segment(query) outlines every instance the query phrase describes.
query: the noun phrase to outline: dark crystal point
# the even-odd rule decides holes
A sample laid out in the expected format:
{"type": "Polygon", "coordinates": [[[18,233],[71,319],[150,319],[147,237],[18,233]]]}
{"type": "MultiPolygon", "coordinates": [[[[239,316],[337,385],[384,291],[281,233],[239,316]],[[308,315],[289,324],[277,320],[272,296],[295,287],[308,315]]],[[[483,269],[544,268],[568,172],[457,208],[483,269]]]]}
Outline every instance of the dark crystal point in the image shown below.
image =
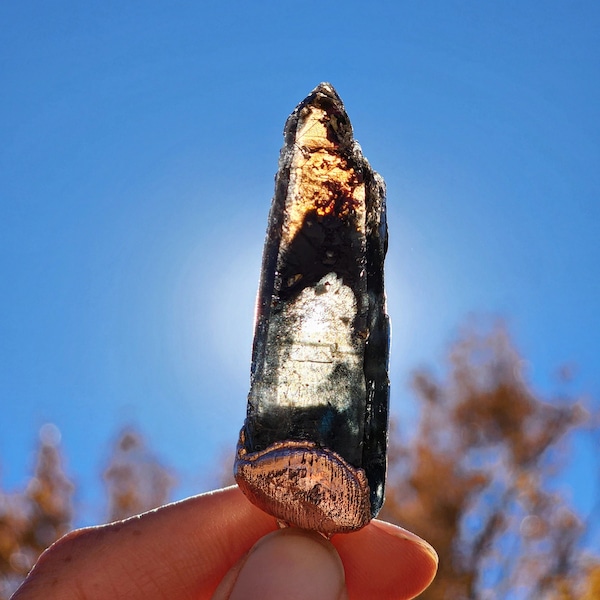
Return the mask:
{"type": "Polygon", "coordinates": [[[383,269],[387,243],[384,181],[370,166],[353,137],[352,128],[341,100],[331,85],[323,82],[293,111],[286,124],[266,238],[257,307],[247,417],[240,435],[234,473],[240,488],[255,504],[284,522],[328,534],[359,529],[379,512],[384,499],[389,393],[388,375],[389,321],[385,308],[383,269]]]}

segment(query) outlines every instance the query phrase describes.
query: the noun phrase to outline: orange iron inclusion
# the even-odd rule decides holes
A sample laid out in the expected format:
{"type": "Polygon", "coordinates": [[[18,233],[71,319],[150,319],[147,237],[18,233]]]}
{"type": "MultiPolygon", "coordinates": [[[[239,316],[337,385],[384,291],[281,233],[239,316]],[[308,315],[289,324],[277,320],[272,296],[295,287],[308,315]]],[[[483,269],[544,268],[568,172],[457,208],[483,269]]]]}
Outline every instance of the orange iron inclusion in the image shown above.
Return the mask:
{"type": "Polygon", "coordinates": [[[389,396],[388,365],[389,349],[389,319],[386,313],[383,270],[387,241],[384,182],[363,156],[341,100],[332,86],[323,82],[301,102],[287,120],[266,236],[258,297],[247,413],[238,443],[234,472],[239,487],[253,503],[282,522],[329,535],[361,529],[378,513],[384,500],[389,396]]]}

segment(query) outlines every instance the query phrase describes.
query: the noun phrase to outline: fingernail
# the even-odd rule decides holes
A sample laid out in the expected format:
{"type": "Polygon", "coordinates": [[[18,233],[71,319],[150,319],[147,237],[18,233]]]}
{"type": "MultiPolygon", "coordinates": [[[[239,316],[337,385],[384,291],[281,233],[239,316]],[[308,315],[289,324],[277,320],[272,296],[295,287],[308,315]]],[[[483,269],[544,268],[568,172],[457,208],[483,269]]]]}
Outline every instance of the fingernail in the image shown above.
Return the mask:
{"type": "Polygon", "coordinates": [[[436,565],[439,563],[439,558],[435,549],[428,543],[426,541],[415,534],[401,527],[382,521],[375,519],[371,523],[380,529],[384,530],[387,534],[404,539],[418,545],[429,554],[434,561],[436,565]]]}
{"type": "Polygon", "coordinates": [[[292,528],[287,528],[270,534],[261,539],[250,552],[239,573],[229,598],[231,600],[268,600],[285,598],[291,600],[339,600],[346,598],[344,569],[340,558],[332,544],[318,534],[292,528]]]}

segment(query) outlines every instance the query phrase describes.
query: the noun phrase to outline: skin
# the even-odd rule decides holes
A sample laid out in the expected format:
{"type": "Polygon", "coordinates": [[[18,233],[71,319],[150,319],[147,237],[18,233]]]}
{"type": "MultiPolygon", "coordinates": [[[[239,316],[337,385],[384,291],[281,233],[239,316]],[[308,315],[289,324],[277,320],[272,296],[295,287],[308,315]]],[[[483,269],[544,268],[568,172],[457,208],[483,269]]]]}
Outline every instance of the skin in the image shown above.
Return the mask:
{"type": "Polygon", "coordinates": [[[175,503],[120,522],[71,532],[45,551],[12,600],[187,600],[256,598],[266,600],[278,598],[321,600],[374,598],[399,600],[413,598],[429,585],[437,570],[437,556],[433,548],[412,533],[390,524],[375,520],[357,533],[335,535],[330,541],[315,533],[292,528],[278,529],[274,519],[251,504],[235,486],[175,503]]]}

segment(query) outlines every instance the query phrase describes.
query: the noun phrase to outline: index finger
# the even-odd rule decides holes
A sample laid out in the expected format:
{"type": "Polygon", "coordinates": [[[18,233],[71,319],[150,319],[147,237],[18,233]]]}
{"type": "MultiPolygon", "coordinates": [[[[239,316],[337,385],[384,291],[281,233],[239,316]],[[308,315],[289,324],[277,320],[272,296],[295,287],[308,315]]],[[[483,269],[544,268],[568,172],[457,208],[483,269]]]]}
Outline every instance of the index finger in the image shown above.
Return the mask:
{"type": "MultiPolygon", "coordinates": [[[[13,600],[38,600],[49,597],[67,600],[84,597],[89,599],[150,600],[168,597],[174,600],[210,598],[223,576],[262,537],[277,528],[275,520],[251,504],[235,486],[178,502],[121,522],[72,532],[63,538],[44,553],[13,600]]],[[[413,597],[428,585],[435,573],[437,561],[433,552],[424,542],[398,528],[377,522],[356,533],[335,536],[332,540],[344,563],[350,597],[407,598],[413,597]]]]}

